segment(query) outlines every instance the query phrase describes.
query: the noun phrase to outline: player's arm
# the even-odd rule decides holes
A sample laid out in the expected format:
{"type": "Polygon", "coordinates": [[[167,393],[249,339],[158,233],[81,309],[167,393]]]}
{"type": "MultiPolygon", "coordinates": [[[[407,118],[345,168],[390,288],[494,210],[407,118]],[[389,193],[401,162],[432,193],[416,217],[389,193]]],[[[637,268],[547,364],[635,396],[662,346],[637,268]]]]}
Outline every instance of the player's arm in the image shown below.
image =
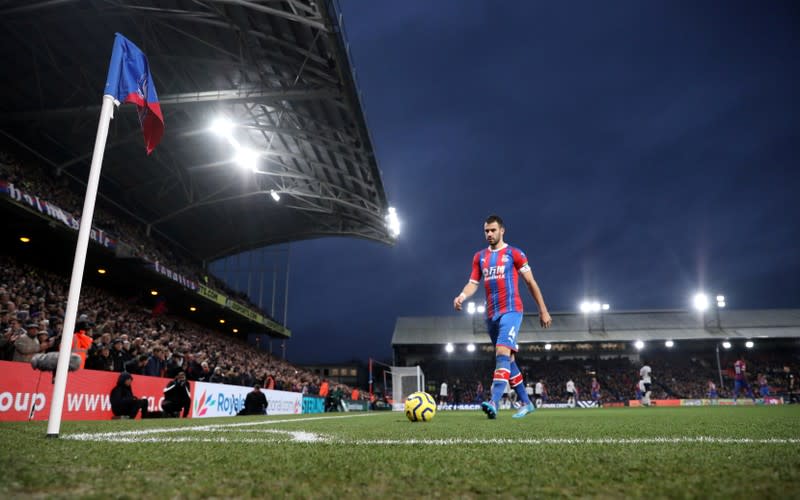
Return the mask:
{"type": "Polygon", "coordinates": [[[476,253],[473,258],[470,277],[468,282],[464,287],[459,295],[454,298],[454,310],[461,311],[463,302],[477,291],[479,282],[481,276],[480,263],[480,257],[479,253],[476,253]]]}
{"type": "Polygon", "coordinates": [[[550,328],[552,321],[544,301],[542,293],[535,279],[529,266],[527,264],[520,270],[520,274],[528,289],[536,302],[540,315],[540,323],[543,328],[550,328]]]}

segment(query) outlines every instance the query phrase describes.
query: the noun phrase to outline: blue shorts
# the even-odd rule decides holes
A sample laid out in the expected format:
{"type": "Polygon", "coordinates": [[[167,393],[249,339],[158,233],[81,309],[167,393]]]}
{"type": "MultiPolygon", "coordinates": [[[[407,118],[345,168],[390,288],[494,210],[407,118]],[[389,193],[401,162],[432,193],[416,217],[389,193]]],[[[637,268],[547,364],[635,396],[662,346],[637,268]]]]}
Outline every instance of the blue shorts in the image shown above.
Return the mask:
{"type": "Polygon", "coordinates": [[[598,400],[600,397],[600,392],[594,391],[591,394],[592,399],[594,400],[598,400]]]}
{"type": "Polygon", "coordinates": [[[708,393],[708,397],[711,399],[715,399],[718,398],[718,392],[716,391],[711,391],[708,393]]]}
{"type": "Polygon", "coordinates": [[[769,394],[769,386],[761,386],[760,389],[760,395],[763,396],[768,396],[769,394]]]}
{"type": "Polygon", "coordinates": [[[749,390],[751,388],[746,380],[735,380],[735,382],[734,391],[737,392],[741,389],[745,389],[749,390]]]}
{"type": "Polygon", "coordinates": [[[515,352],[518,351],[518,345],[516,341],[523,316],[523,314],[518,312],[510,312],[502,315],[494,320],[491,319],[487,320],[487,326],[492,343],[496,346],[502,346],[507,347],[515,352]]]}

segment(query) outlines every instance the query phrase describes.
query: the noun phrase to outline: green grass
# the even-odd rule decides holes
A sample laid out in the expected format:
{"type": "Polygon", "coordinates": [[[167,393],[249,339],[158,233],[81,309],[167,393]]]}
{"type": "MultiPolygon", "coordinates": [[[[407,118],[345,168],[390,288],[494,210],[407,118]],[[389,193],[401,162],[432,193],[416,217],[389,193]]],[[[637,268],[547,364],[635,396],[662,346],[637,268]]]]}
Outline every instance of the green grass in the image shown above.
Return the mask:
{"type": "Polygon", "coordinates": [[[256,497],[355,498],[404,497],[582,497],[619,498],[623,497],[800,498],[800,407],[735,407],[542,410],[522,420],[510,419],[511,412],[501,412],[499,420],[489,421],[479,412],[440,412],[432,422],[411,424],[400,413],[377,413],[358,417],[306,420],[311,416],[223,419],[80,422],[63,422],[60,439],[45,439],[46,422],[0,424],[0,498],[37,497],[143,498],[256,497]],[[789,439],[794,442],[676,442],[639,444],[623,443],[552,442],[553,438],[599,439],[695,437],[789,439]],[[67,439],[71,434],[104,432],[134,442],[80,441],[67,439]],[[286,431],[302,431],[326,438],[321,442],[297,442],[286,431]],[[445,440],[437,444],[378,444],[376,440],[445,440]],[[128,437],[125,431],[174,427],[174,431],[128,437]],[[200,430],[195,426],[252,422],[258,425],[200,430]],[[485,442],[496,438],[518,441],[506,444],[485,442]],[[542,440],[545,444],[522,443],[518,440],[542,440]],[[290,422],[260,424],[277,420],[290,422]]]}

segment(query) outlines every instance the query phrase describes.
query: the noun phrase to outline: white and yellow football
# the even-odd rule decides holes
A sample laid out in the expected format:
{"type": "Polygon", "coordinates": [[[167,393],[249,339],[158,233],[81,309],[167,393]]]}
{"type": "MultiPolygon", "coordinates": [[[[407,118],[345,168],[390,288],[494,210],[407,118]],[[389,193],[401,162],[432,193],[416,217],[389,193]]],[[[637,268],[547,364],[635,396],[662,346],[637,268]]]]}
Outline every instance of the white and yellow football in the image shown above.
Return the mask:
{"type": "Polygon", "coordinates": [[[405,402],[405,413],[408,419],[413,422],[427,422],[434,418],[436,411],[436,403],[433,397],[427,393],[422,391],[410,394],[405,402]]]}

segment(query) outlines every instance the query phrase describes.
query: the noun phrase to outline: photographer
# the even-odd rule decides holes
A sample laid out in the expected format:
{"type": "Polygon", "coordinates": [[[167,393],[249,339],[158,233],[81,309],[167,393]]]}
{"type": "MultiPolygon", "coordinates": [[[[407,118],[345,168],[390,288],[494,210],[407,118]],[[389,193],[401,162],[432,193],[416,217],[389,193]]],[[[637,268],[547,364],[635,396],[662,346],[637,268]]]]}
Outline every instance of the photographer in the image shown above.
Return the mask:
{"type": "Polygon", "coordinates": [[[257,383],[253,386],[253,391],[247,394],[245,400],[244,407],[237,415],[241,416],[248,415],[265,415],[268,407],[268,402],[263,392],[261,392],[261,385],[257,383]]]}
{"type": "Polygon", "coordinates": [[[110,394],[110,401],[112,412],[115,416],[124,417],[135,419],[140,409],[142,413],[142,418],[147,418],[151,415],[148,410],[148,400],[145,398],[136,398],[133,394],[131,386],[132,384],[132,376],[126,372],[122,372],[118,378],[118,382],[112,390],[110,394]]]}
{"type": "Polygon", "coordinates": [[[161,406],[165,417],[178,418],[181,414],[181,409],[183,418],[187,418],[191,407],[191,400],[189,386],[186,380],[185,372],[180,371],[164,390],[164,399],[161,406]]]}

